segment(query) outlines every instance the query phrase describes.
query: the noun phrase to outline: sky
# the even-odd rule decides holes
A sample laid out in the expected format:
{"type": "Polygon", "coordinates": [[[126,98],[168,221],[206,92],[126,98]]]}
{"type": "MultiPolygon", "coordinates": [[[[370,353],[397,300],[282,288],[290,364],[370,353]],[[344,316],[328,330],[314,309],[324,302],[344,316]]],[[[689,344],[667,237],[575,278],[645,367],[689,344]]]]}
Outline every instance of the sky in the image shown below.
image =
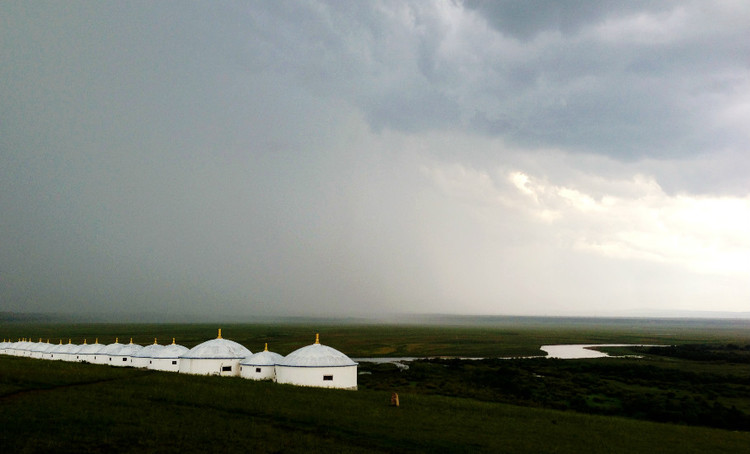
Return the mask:
{"type": "Polygon", "coordinates": [[[384,314],[606,315],[700,311],[750,311],[750,7],[747,1],[400,1],[309,1],[178,2],[2,1],[0,11],[0,311],[115,314],[148,312],[165,318],[222,316],[245,320],[269,316],[376,316],[384,314]]]}

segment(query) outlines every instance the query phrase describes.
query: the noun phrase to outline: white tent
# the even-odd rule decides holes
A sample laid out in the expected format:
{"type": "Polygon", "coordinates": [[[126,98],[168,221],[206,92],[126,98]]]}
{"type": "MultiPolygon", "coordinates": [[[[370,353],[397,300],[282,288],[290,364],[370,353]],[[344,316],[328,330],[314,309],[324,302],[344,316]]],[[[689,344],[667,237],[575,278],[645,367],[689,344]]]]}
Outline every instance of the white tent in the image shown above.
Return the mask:
{"type": "Polygon", "coordinates": [[[34,353],[35,350],[41,346],[41,339],[39,339],[39,342],[29,341],[24,350],[24,356],[29,357],[33,357],[34,353]]]}
{"type": "Polygon", "coordinates": [[[2,347],[0,349],[0,354],[9,355],[11,354],[10,351],[13,345],[13,343],[9,338],[2,343],[2,347]]]}
{"type": "Polygon", "coordinates": [[[92,363],[96,363],[98,357],[103,349],[106,348],[106,345],[98,343],[98,337],[93,344],[88,344],[83,346],[78,352],[79,361],[84,362],[92,363]]]}
{"type": "Polygon", "coordinates": [[[34,357],[41,359],[47,359],[47,353],[56,346],[56,345],[49,342],[49,338],[47,340],[40,349],[36,350],[35,353],[34,357]]]}
{"type": "Polygon", "coordinates": [[[175,343],[175,339],[173,337],[173,343],[169,345],[164,346],[164,348],[153,353],[150,363],[148,366],[149,369],[165,371],[178,372],[179,370],[180,356],[187,352],[188,348],[175,343]]]}
{"type": "Polygon", "coordinates": [[[11,342],[8,346],[6,350],[8,355],[15,356],[19,356],[19,349],[18,351],[19,344],[23,341],[20,339],[16,340],[18,341],[11,342]]]}
{"type": "Polygon", "coordinates": [[[13,350],[13,355],[18,356],[24,357],[25,356],[29,356],[29,349],[33,347],[34,343],[29,341],[25,338],[20,341],[15,343],[13,350]]]}
{"type": "Polygon", "coordinates": [[[18,349],[17,351],[18,346],[21,342],[20,338],[19,340],[15,341],[9,341],[6,346],[5,349],[5,354],[12,356],[18,356],[18,349]]]}
{"type": "Polygon", "coordinates": [[[275,365],[282,361],[284,357],[277,353],[268,351],[268,345],[266,342],[264,351],[251,355],[240,362],[240,377],[258,380],[273,380],[276,378],[275,369],[275,365]]]}
{"type": "Polygon", "coordinates": [[[43,351],[49,348],[50,346],[48,342],[46,343],[42,342],[41,337],[38,342],[33,345],[29,350],[29,357],[39,359],[43,356],[43,351]]]}
{"type": "Polygon", "coordinates": [[[154,353],[155,355],[159,351],[165,348],[165,346],[158,344],[156,337],[153,344],[146,346],[132,356],[131,366],[141,368],[147,368],[151,364],[154,353]]]}
{"type": "Polygon", "coordinates": [[[90,344],[86,342],[86,339],[84,339],[82,344],[74,348],[71,348],[68,352],[68,361],[73,361],[81,363],[88,360],[88,352],[91,350],[100,350],[103,346],[100,344],[90,344]]]}
{"type": "Polygon", "coordinates": [[[9,355],[16,356],[20,356],[22,355],[21,350],[22,346],[25,344],[25,340],[20,339],[14,342],[13,342],[8,346],[7,351],[9,355]]]}
{"type": "Polygon", "coordinates": [[[55,344],[49,349],[45,352],[44,359],[53,360],[60,360],[59,351],[64,348],[64,344],[62,343],[62,339],[60,339],[58,344],[55,344]]]}
{"type": "Polygon", "coordinates": [[[32,351],[37,345],[37,343],[29,339],[27,339],[23,344],[23,346],[19,349],[20,355],[20,356],[27,357],[31,357],[32,353],[32,351]]]}
{"type": "Polygon", "coordinates": [[[86,338],[83,343],[71,348],[68,350],[67,355],[65,359],[68,361],[76,362],[80,362],[82,361],[80,353],[84,348],[88,346],[86,338]]]}
{"type": "Polygon", "coordinates": [[[15,354],[15,345],[17,341],[8,340],[4,348],[3,353],[7,355],[11,356],[15,354]]]}
{"type": "Polygon", "coordinates": [[[219,329],[218,338],[204,342],[192,348],[180,356],[179,367],[179,373],[207,375],[239,376],[239,362],[248,356],[252,355],[252,352],[237,342],[221,338],[221,329],[219,329]]]}
{"type": "Polygon", "coordinates": [[[144,347],[138,344],[134,344],[131,337],[130,343],[125,345],[115,353],[110,354],[111,360],[111,365],[121,367],[132,366],[132,356],[141,351],[144,347]]]}
{"type": "Polygon", "coordinates": [[[314,344],[303,347],[287,355],[276,367],[276,382],[307,386],[347,389],[357,389],[357,364],[344,354],[337,350],[319,343],[319,337],[316,333],[316,340],[314,344]]]}
{"type": "Polygon", "coordinates": [[[103,349],[99,351],[95,358],[94,363],[99,364],[112,364],[112,356],[118,352],[124,347],[124,344],[119,343],[119,338],[116,338],[114,343],[106,345],[103,349]]]}
{"type": "Polygon", "coordinates": [[[33,353],[35,349],[39,347],[41,343],[41,338],[39,343],[33,341],[29,339],[24,346],[22,356],[27,357],[33,357],[33,353]]]}
{"type": "Polygon", "coordinates": [[[3,354],[10,355],[14,355],[15,353],[15,345],[18,341],[13,341],[9,339],[5,344],[5,345],[3,349],[3,354]]]}
{"type": "Polygon", "coordinates": [[[67,344],[63,344],[62,348],[57,347],[57,354],[55,359],[65,361],[70,361],[70,352],[74,349],[78,348],[78,344],[72,344],[71,339],[69,339],[67,344]]]}

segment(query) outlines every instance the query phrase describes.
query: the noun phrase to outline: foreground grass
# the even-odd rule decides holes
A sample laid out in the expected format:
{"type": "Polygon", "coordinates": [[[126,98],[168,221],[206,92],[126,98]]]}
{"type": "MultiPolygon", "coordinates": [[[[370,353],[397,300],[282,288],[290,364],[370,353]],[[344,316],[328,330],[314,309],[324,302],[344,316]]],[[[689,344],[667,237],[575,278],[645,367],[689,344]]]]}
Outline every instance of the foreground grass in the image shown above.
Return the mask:
{"type": "MultiPolygon", "coordinates": [[[[750,431],[750,363],[729,363],[712,358],[699,361],[657,356],[636,358],[604,358],[583,360],[529,359],[502,360],[492,359],[471,361],[452,359],[413,360],[405,371],[392,364],[361,363],[360,385],[367,389],[394,390],[398,392],[439,395],[554,409],[613,416],[621,416],[659,422],[666,422],[735,430],[750,431]]],[[[750,348],[747,352],[750,361],[750,348]]]]}
{"type": "Polygon", "coordinates": [[[637,452],[687,453],[692,452],[748,452],[750,433],[673,425],[523,407],[462,398],[403,393],[400,408],[388,407],[390,392],[364,389],[354,392],[306,388],[248,381],[238,378],[204,377],[0,356],[0,452],[17,453],[52,452],[158,452],[162,453],[223,452],[553,452],[565,453],[598,452],[626,453],[637,452]]]}

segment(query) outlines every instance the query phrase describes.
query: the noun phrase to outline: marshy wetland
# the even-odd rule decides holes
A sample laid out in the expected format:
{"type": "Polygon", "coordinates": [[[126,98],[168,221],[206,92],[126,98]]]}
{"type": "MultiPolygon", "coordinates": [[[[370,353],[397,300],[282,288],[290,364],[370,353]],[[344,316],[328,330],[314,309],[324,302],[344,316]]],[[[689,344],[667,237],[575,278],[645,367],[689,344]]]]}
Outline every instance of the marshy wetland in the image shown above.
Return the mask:
{"type": "MultiPolygon", "coordinates": [[[[408,370],[392,364],[360,363],[358,392],[295,387],[236,378],[192,376],[163,372],[0,356],[0,452],[306,452],[748,452],[750,441],[750,322],[740,321],[609,319],[465,318],[417,324],[336,323],[317,320],[255,324],[223,325],[225,335],[256,352],[265,344],[283,355],[310,342],[311,333],[320,332],[322,341],[353,357],[444,357],[412,361],[408,370]],[[659,344],[673,347],[608,347],[606,351],[621,357],[568,360],[540,358],[499,359],[543,354],[539,346],[564,343],[659,344]],[[400,395],[400,407],[388,406],[393,391],[400,395]],[[468,361],[449,357],[487,358],[468,361]]],[[[86,338],[130,337],[142,344],[174,338],[188,347],[214,337],[216,325],[178,324],[82,324],[3,322],[0,326],[4,338],[65,339],[80,343],[86,338]]]]}

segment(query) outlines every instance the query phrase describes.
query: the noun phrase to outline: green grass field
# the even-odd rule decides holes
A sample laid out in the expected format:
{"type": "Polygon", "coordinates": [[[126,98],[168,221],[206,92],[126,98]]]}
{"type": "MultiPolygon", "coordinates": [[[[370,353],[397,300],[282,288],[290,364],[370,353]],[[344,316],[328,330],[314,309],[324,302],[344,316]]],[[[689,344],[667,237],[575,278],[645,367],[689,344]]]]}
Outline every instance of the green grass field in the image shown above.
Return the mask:
{"type": "Polygon", "coordinates": [[[563,343],[625,343],[670,344],[716,342],[750,344],[750,320],[737,321],[684,320],[536,318],[532,317],[482,318],[446,317],[432,323],[376,325],[372,324],[334,324],[328,321],[264,324],[200,324],[24,323],[0,322],[0,338],[41,340],[56,343],[60,340],[81,344],[85,339],[90,343],[97,337],[101,343],[113,343],[116,337],[122,342],[133,341],[142,345],[151,344],[157,337],[160,343],[170,343],[173,337],[178,343],[190,347],[216,337],[218,328],[223,328],[223,337],[239,342],[253,351],[262,350],[264,343],[269,343],[269,349],[284,355],[313,342],[315,333],[321,333],[321,342],[338,349],[351,357],[426,356],[502,357],[540,355],[540,345],[563,343]]]}
{"type": "MultiPolygon", "coordinates": [[[[587,361],[517,360],[454,365],[429,361],[402,374],[387,367],[363,366],[371,375],[360,375],[360,388],[357,392],[296,387],[234,378],[191,376],[161,372],[0,356],[0,453],[71,452],[154,452],[165,453],[220,452],[571,452],[658,452],[663,453],[750,452],[750,432],[650,421],[591,413],[625,401],[629,395],[654,396],[677,402],[703,392],[707,401],[749,409],[745,377],[750,371],[746,364],[652,356],[639,360],[591,360],[587,361]],[[549,392],[537,386],[524,402],[508,403],[519,395],[510,392],[507,383],[524,383],[542,371],[563,394],[548,396],[559,400],[544,401],[549,392]],[[662,372],[652,379],[636,381],[617,378],[632,365],[662,372]],[[686,372],[715,382],[681,384],[680,390],[659,390],[682,382],[686,372]],[[561,405],[570,394],[579,393],[586,412],[561,405]],[[389,407],[391,391],[399,390],[401,407],[389,407]],[[721,380],[734,388],[724,391],[721,380]],[[477,380],[468,386],[463,379],[477,380]]],[[[480,325],[425,326],[321,325],[223,325],[223,335],[256,351],[267,341],[272,349],[284,354],[314,341],[314,333],[320,331],[322,342],[353,356],[505,356],[538,354],[538,345],[563,342],[612,342],[663,343],[750,344],[750,332],[742,326],[686,326],[682,321],[660,326],[598,325],[590,321],[560,323],[531,321],[525,324],[499,323],[480,325]]],[[[162,343],[174,337],[187,347],[217,336],[214,326],[201,325],[26,324],[0,323],[1,336],[82,340],[97,337],[104,342],[133,337],[135,342],[150,343],[157,335],[162,343]]]]}
{"type": "Polygon", "coordinates": [[[746,452],[750,444],[750,433],[664,424],[478,401],[473,399],[402,393],[400,408],[389,407],[390,392],[363,389],[355,392],[303,388],[267,383],[258,383],[236,378],[202,377],[101,366],[1,357],[0,366],[3,395],[0,399],[1,452],[182,452],[480,452],[677,452],[746,452]]]}

